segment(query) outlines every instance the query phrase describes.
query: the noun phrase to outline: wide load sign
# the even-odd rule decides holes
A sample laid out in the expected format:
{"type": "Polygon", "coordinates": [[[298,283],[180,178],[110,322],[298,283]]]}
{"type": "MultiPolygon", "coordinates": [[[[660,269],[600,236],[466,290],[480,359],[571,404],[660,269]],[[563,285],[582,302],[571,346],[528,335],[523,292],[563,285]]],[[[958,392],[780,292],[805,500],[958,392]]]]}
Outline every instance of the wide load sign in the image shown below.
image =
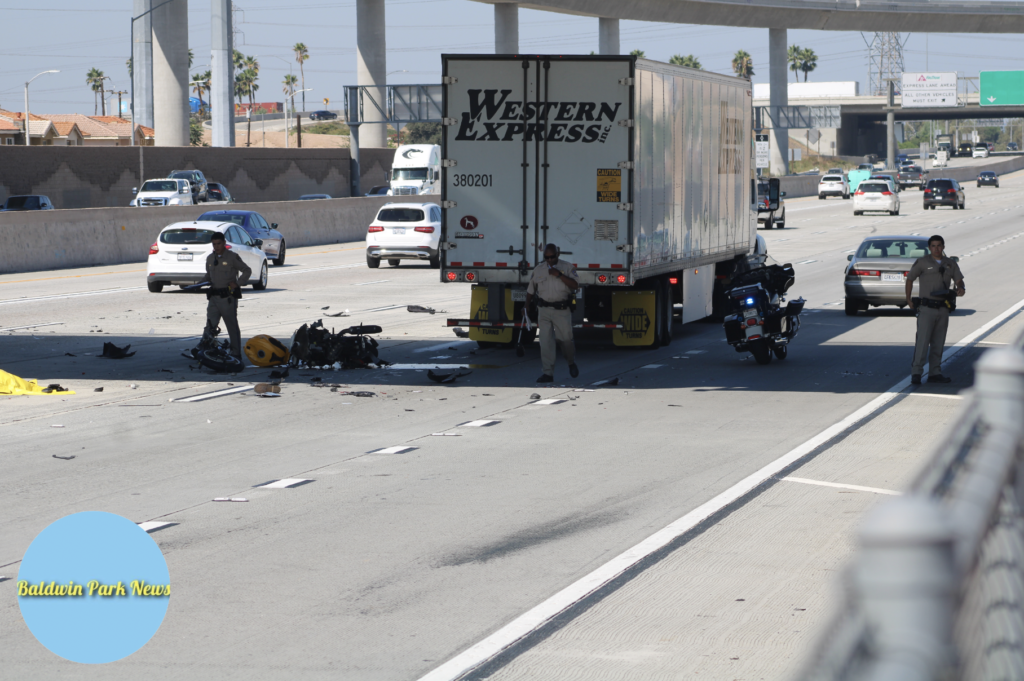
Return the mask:
{"type": "Polygon", "coordinates": [[[957,97],[957,88],[958,78],[956,72],[940,73],[906,73],[902,74],[901,94],[902,98],[902,108],[933,108],[954,107],[958,106],[957,97]]]}

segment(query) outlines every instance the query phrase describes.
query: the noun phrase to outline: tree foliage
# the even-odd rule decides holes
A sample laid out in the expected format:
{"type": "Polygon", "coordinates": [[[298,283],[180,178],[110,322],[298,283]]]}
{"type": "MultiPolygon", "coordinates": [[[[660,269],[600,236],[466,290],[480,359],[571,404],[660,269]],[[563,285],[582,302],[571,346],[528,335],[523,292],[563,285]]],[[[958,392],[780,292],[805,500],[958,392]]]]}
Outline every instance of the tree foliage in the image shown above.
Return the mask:
{"type": "Polygon", "coordinates": [[[789,65],[789,70],[794,72],[795,81],[799,82],[799,75],[800,69],[802,48],[794,44],[789,46],[787,53],[787,61],[789,65]]]}
{"type": "Polygon", "coordinates": [[[403,136],[402,143],[407,144],[441,144],[442,127],[440,123],[411,123],[403,126],[403,136]]]}
{"type": "Polygon", "coordinates": [[[809,73],[816,69],[817,65],[817,56],[813,49],[809,48],[806,48],[800,51],[800,69],[804,74],[804,82],[807,82],[809,73]]]}
{"type": "Polygon", "coordinates": [[[670,64],[682,66],[697,69],[702,69],[702,66],[699,60],[695,55],[691,54],[683,56],[683,55],[676,54],[671,57],[669,61],[670,64]]]}
{"type": "Polygon", "coordinates": [[[735,54],[732,61],[732,67],[735,74],[739,77],[749,80],[755,75],[752,58],[750,54],[743,50],[738,50],[735,54]]]}
{"type": "Polygon", "coordinates": [[[630,55],[635,57],[642,58],[646,58],[645,56],[645,52],[639,49],[635,49],[630,52],[630,55]]]}

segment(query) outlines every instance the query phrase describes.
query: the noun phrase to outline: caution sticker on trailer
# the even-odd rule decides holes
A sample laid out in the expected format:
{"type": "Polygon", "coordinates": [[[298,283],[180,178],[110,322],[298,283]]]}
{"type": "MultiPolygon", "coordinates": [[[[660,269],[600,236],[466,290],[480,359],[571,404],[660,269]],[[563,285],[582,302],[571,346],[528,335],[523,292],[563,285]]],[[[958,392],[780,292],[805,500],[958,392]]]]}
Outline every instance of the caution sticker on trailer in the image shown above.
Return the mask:
{"type": "Polygon", "coordinates": [[[612,202],[616,203],[621,202],[622,187],[621,174],[621,169],[597,169],[597,202],[612,202]]]}

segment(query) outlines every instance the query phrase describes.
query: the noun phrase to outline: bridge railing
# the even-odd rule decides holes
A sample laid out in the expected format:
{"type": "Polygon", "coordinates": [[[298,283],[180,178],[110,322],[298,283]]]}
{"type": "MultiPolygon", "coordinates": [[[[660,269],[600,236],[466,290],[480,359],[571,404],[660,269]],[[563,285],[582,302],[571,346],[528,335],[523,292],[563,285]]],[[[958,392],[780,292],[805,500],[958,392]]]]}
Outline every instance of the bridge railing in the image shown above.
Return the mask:
{"type": "Polygon", "coordinates": [[[867,515],[860,529],[855,555],[843,574],[844,600],[837,615],[829,622],[796,678],[802,681],[972,681],[978,679],[1024,679],[1024,467],[1022,463],[1024,431],[1024,337],[1012,349],[988,350],[976,365],[976,388],[968,394],[957,420],[948,427],[938,447],[905,495],[879,505],[867,515]]]}

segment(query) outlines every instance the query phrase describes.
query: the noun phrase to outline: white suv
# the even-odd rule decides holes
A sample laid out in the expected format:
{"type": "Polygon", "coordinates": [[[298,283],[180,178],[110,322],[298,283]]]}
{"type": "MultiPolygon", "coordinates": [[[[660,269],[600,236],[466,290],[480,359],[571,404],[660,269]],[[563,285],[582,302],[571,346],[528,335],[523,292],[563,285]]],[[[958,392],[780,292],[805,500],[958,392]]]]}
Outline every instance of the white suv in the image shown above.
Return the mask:
{"type": "Polygon", "coordinates": [[[381,208],[367,231],[366,244],[366,260],[369,268],[378,268],[382,259],[386,259],[391,266],[397,267],[402,259],[429,261],[430,266],[437,270],[440,266],[439,252],[441,213],[440,209],[435,203],[388,203],[381,208]]]}
{"type": "Polygon", "coordinates": [[[820,200],[824,200],[829,196],[840,196],[844,199],[850,199],[850,187],[845,176],[841,174],[829,174],[822,177],[819,183],[818,190],[818,196],[820,200]]]}
{"type": "Polygon", "coordinates": [[[144,207],[149,206],[189,205],[194,205],[192,192],[189,182],[183,179],[166,178],[146,181],[130,204],[132,206],[144,207]]]}

